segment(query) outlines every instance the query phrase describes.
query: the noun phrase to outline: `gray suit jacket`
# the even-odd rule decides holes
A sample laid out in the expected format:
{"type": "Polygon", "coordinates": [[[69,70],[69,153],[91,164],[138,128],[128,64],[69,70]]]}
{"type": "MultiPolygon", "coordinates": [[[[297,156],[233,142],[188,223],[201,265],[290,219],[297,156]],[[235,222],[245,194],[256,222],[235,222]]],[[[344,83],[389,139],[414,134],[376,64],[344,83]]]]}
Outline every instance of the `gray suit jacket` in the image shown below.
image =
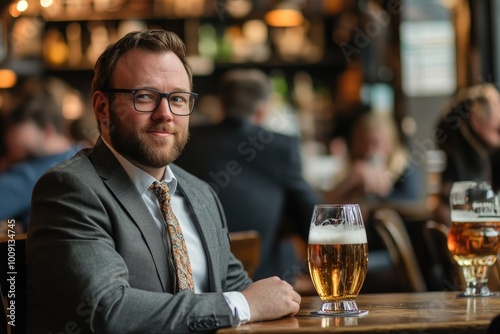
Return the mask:
{"type": "Polygon", "coordinates": [[[241,291],[251,283],[240,262],[230,253],[228,232],[222,208],[215,194],[208,185],[176,166],[171,167],[178,180],[178,187],[186,199],[208,259],[210,293],[200,294],[184,291],[173,294],[174,273],[169,269],[167,255],[161,236],[148,209],[126,173],[109,149],[100,140],[93,149],[81,150],[76,156],[46,173],[38,182],[33,192],[31,218],[28,234],[26,259],[28,280],[28,333],[164,333],[205,331],[230,326],[234,319],[222,293],[228,291],[241,291]]]}

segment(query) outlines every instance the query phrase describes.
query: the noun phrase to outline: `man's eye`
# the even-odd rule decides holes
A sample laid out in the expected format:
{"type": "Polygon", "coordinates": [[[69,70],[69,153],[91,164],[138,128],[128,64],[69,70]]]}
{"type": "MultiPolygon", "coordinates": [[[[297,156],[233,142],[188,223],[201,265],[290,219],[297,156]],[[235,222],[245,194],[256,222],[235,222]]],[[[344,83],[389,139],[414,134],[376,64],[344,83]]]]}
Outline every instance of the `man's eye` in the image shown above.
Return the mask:
{"type": "Polygon", "coordinates": [[[155,94],[150,93],[146,92],[139,92],[137,93],[136,94],[136,99],[143,101],[151,100],[155,100],[155,94]]]}
{"type": "Polygon", "coordinates": [[[177,103],[178,104],[183,103],[187,103],[187,98],[183,95],[172,95],[170,98],[171,102],[177,103]]]}

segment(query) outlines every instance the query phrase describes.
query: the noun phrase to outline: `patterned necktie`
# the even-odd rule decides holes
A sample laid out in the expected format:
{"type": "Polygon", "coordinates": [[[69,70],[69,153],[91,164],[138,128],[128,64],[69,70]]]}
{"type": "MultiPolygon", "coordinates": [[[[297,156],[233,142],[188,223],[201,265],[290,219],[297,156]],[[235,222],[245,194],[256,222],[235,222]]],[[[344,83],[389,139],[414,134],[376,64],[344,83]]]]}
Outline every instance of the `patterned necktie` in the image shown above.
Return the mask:
{"type": "Polygon", "coordinates": [[[190,289],[190,290],[194,291],[194,282],[189,258],[185,241],[179,223],[171,208],[171,199],[167,183],[163,182],[154,181],[148,189],[153,189],[159,201],[161,213],[169,235],[178,284],[178,290],[190,289]]]}

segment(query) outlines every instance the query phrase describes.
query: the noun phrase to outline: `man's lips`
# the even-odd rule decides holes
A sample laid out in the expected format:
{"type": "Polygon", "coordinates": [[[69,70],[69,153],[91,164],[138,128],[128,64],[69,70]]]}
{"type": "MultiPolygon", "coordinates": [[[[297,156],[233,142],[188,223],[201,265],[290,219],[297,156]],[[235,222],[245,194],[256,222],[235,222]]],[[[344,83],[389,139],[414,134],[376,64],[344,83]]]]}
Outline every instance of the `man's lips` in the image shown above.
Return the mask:
{"type": "Polygon", "coordinates": [[[167,137],[167,136],[171,136],[174,134],[173,131],[166,129],[151,129],[147,130],[147,133],[158,136],[167,137]]]}

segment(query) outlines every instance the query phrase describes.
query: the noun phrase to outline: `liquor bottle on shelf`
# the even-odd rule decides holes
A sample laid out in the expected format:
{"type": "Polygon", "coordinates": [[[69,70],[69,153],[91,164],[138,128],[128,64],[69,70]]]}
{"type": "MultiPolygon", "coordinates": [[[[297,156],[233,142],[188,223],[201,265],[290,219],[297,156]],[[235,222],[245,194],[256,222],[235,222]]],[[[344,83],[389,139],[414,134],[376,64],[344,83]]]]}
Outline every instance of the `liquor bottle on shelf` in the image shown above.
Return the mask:
{"type": "Polygon", "coordinates": [[[63,36],[59,30],[55,28],[51,28],[46,31],[45,36],[43,52],[45,61],[48,64],[55,66],[60,66],[66,63],[68,58],[68,47],[63,36]]]}

